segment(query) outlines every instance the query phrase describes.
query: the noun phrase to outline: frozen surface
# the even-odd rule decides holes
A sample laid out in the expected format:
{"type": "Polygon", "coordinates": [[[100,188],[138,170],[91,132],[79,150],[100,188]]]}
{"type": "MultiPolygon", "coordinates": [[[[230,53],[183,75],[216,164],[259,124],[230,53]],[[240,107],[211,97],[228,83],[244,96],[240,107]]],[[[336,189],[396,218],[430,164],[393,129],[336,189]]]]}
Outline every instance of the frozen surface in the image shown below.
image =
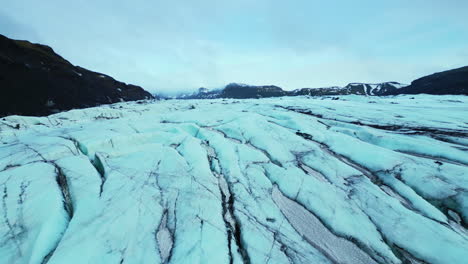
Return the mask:
{"type": "Polygon", "coordinates": [[[0,225],[0,264],[34,263],[272,263],[468,263],[468,98],[463,96],[435,96],[419,95],[369,99],[362,96],[345,96],[329,98],[290,97],[253,100],[199,100],[120,103],[102,107],[70,111],[46,117],[30,117],[12,116],[0,119],[0,190],[1,194],[0,225]]]}

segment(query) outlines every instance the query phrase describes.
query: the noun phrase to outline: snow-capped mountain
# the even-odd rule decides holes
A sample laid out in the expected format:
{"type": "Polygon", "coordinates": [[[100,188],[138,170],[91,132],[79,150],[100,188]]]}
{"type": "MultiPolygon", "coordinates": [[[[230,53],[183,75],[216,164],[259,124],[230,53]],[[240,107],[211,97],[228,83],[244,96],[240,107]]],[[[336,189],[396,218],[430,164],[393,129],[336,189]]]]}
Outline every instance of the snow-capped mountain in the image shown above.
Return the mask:
{"type": "Polygon", "coordinates": [[[382,96],[402,94],[417,94],[421,93],[430,94],[455,94],[468,95],[468,66],[435,74],[417,79],[408,85],[397,82],[369,83],[350,83],[343,87],[336,86],[319,88],[303,88],[290,91],[285,91],[281,88],[273,85],[259,86],[236,83],[232,83],[228,85],[223,89],[215,90],[211,91],[204,89],[194,93],[178,96],[181,99],[202,99],[225,98],[259,98],[285,96],[298,96],[302,95],[315,96],[359,95],[372,96],[382,96]]]}
{"type": "Polygon", "coordinates": [[[39,44],[34,44],[27,41],[15,40],[0,35],[0,86],[2,90],[0,98],[0,117],[13,114],[32,115],[45,115],[75,108],[81,108],[124,101],[128,101],[153,98],[152,95],[138,86],[122,83],[107,75],[90,71],[79,66],[75,66],[54,52],[52,48],[39,44]]]}
{"type": "Polygon", "coordinates": [[[206,88],[202,87],[195,92],[191,93],[186,93],[176,96],[177,99],[211,99],[220,98],[220,95],[222,91],[222,89],[210,90],[206,88]]]}
{"type": "Polygon", "coordinates": [[[287,94],[279,87],[271,85],[259,86],[250,85],[239,83],[231,83],[227,85],[222,89],[210,90],[204,88],[200,88],[197,92],[190,94],[183,94],[177,97],[180,99],[203,99],[226,98],[231,98],[244,99],[251,98],[274,97],[283,96],[287,94]]]}
{"type": "Polygon", "coordinates": [[[404,87],[407,86],[407,85],[396,82],[386,82],[382,83],[373,84],[361,83],[351,83],[349,84],[345,87],[344,88],[350,91],[350,94],[354,94],[375,95],[383,95],[390,92],[395,91],[404,87]]]}
{"type": "Polygon", "coordinates": [[[380,264],[425,263],[444,264],[465,263],[468,258],[468,136],[466,108],[468,96],[424,96],[370,97],[349,95],[329,98],[288,97],[253,100],[186,100],[127,102],[59,113],[46,117],[8,116],[0,121],[0,189],[1,193],[0,264],[23,263],[46,264],[119,263],[126,264],[165,263],[271,263],[380,264]]]}
{"type": "Polygon", "coordinates": [[[315,96],[338,95],[348,95],[353,94],[360,95],[377,96],[384,95],[389,92],[394,91],[406,86],[406,85],[396,82],[385,82],[383,83],[372,84],[366,83],[350,83],[344,87],[332,86],[334,87],[316,88],[305,88],[299,89],[292,91],[291,95],[306,95],[315,96]]]}
{"type": "Polygon", "coordinates": [[[386,82],[375,84],[359,83],[351,83],[344,87],[332,86],[334,87],[314,88],[304,88],[291,91],[286,91],[279,87],[278,86],[270,85],[259,86],[235,83],[228,84],[224,89],[210,91],[202,87],[199,91],[192,94],[185,94],[178,97],[180,99],[202,99],[225,98],[235,98],[239,99],[254,98],[261,98],[272,97],[305,95],[316,96],[341,95],[348,95],[352,94],[373,96],[376,95],[383,95],[406,86],[397,82],[386,82]]]}

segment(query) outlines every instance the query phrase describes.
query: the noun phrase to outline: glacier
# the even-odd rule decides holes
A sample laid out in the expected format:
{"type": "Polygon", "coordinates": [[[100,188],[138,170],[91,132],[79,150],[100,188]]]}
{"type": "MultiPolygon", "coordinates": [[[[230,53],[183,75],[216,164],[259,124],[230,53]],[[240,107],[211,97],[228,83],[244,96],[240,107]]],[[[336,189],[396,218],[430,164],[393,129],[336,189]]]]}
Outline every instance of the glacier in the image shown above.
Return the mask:
{"type": "Polygon", "coordinates": [[[350,95],[334,97],[290,97],[238,100],[229,99],[148,101],[128,102],[55,114],[47,117],[10,116],[0,119],[0,191],[2,196],[0,223],[0,264],[23,263],[39,264],[110,263],[360,263],[468,263],[468,96],[403,95],[394,97],[371,97],[350,95]]]}

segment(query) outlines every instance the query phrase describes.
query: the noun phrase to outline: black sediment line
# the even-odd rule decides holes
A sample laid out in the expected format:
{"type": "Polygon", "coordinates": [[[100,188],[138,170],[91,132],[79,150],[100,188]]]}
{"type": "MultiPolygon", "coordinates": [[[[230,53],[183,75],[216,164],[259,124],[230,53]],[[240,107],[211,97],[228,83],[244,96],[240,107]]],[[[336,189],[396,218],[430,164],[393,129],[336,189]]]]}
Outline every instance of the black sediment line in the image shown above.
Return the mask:
{"type": "Polygon", "coordinates": [[[99,174],[101,179],[100,190],[99,196],[101,196],[103,192],[104,188],[104,185],[106,181],[105,169],[102,161],[98,154],[95,154],[94,158],[95,159],[91,160],[91,164],[95,167],[96,170],[99,174]]]}
{"type": "MultiPolygon", "coordinates": [[[[234,263],[231,248],[231,241],[234,240],[237,246],[239,255],[240,255],[244,264],[250,264],[251,262],[246,248],[244,245],[241,232],[241,225],[235,214],[235,210],[234,203],[235,199],[233,194],[230,189],[230,187],[224,176],[219,174],[213,170],[213,161],[217,160],[219,165],[219,161],[215,153],[211,155],[208,151],[207,159],[208,158],[210,170],[211,170],[213,175],[218,177],[218,184],[222,199],[222,217],[226,227],[228,237],[227,238],[228,244],[229,260],[230,264],[234,263]],[[219,182],[223,180],[226,184],[227,190],[224,190],[221,186],[219,182]],[[225,218],[229,216],[232,220],[232,223],[225,218]],[[220,179],[221,176],[224,179],[220,179]]],[[[212,148],[209,144],[209,142],[205,142],[206,148],[212,148]]]]}

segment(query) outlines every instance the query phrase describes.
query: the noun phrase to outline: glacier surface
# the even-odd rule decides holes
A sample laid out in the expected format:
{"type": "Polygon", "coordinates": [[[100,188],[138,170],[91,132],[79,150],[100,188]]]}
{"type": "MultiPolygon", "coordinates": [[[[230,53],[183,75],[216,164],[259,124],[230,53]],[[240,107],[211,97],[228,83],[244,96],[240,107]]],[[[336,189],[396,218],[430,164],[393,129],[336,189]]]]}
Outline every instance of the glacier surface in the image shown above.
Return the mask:
{"type": "Polygon", "coordinates": [[[23,263],[39,264],[112,263],[339,263],[347,264],[368,263],[468,263],[468,97],[418,95],[383,98],[356,96],[314,98],[300,97],[242,100],[232,99],[130,102],[60,113],[47,117],[10,116],[0,119],[0,190],[1,194],[0,247],[0,264],[23,263]]]}

